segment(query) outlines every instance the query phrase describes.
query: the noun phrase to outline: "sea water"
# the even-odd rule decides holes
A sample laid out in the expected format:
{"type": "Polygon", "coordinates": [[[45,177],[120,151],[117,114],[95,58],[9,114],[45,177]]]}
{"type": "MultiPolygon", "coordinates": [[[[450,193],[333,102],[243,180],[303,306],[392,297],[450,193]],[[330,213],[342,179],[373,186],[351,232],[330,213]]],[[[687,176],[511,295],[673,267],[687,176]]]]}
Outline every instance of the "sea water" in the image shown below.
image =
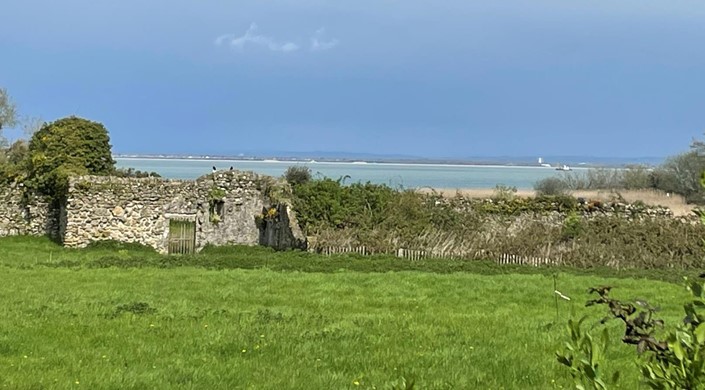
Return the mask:
{"type": "Polygon", "coordinates": [[[302,162],[284,161],[220,160],[210,159],[158,159],[136,158],[117,158],[117,167],[122,168],[132,168],[142,171],[155,172],[165,178],[180,179],[193,179],[212,172],[214,166],[219,170],[227,170],[231,167],[243,171],[252,171],[260,174],[281,177],[289,166],[307,166],[315,178],[342,179],[345,183],[368,182],[387,185],[394,188],[421,188],[425,187],[451,189],[495,188],[496,185],[504,185],[521,189],[532,189],[537,181],[550,177],[559,177],[565,173],[549,167],[465,165],[381,163],[302,162]]]}

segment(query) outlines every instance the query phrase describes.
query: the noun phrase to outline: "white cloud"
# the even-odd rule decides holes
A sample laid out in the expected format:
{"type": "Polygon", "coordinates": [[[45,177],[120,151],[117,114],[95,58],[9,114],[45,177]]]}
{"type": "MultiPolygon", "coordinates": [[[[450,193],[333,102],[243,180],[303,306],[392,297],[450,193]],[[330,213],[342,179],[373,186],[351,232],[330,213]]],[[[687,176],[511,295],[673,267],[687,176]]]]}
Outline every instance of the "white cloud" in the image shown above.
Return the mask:
{"type": "MultiPolygon", "coordinates": [[[[290,41],[284,42],[277,42],[271,37],[264,35],[258,33],[258,27],[256,23],[252,23],[243,35],[227,34],[217,37],[214,41],[215,46],[229,46],[236,49],[244,50],[246,46],[253,45],[263,47],[271,51],[286,52],[292,52],[297,51],[302,48],[299,44],[290,41]]],[[[314,32],[310,39],[310,51],[322,51],[331,49],[339,45],[339,40],[334,38],[327,38],[325,28],[320,28],[314,32]]]]}
{"type": "Polygon", "coordinates": [[[327,50],[331,49],[335,47],[339,44],[338,40],[334,38],[326,40],[324,36],[325,34],[325,28],[319,28],[314,34],[311,38],[311,42],[310,49],[312,51],[320,51],[327,50]]]}
{"type": "Polygon", "coordinates": [[[226,44],[234,48],[242,50],[248,45],[256,45],[264,47],[272,51],[287,52],[291,52],[299,50],[300,47],[296,43],[290,42],[277,43],[273,38],[263,35],[257,34],[258,27],[256,23],[252,23],[243,36],[237,36],[233,34],[227,34],[217,37],[214,42],[217,47],[226,44]]]}

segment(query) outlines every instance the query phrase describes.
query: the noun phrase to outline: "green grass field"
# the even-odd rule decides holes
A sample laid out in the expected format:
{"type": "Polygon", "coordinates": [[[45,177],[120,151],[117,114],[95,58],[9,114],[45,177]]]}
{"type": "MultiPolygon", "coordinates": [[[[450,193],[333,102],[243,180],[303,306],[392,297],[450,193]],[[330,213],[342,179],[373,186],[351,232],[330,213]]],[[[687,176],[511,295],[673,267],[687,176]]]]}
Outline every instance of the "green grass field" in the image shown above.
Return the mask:
{"type": "MultiPolygon", "coordinates": [[[[614,295],[625,299],[642,298],[661,306],[666,324],[679,322],[688,293],[676,281],[680,276],[676,272],[668,274],[620,273],[610,279],[608,270],[580,271],[558,270],[558,288],[574,300],[560,302],[556,315],[552,269],[504,268],[485,262],[434,261],[410,263],[392,258],[322,257],[305,253],[276,253],[260,248],[219,248],[188,257],[166,257],[133,246],[101,246],[84,250],[67,250],[42,238],[0,238],[0,388],[17,389],[153,389],[235,389],[393,389],[413,380],[417,389],[529,389],[572,388],[570,376],[556,363],[554,353],[566,339],[565,323],[571,315],[589,314],[597,321],[605,308],[583,308],[588,287],[604,284],[615,285],[614,295]]],[[[609,352],[610,370],[623,370],[619,388],[640,389],[633,348],[616,344],[609,352]]],[[[608,324],[615,339],[621,335],[618,322],[608,324]]]]}

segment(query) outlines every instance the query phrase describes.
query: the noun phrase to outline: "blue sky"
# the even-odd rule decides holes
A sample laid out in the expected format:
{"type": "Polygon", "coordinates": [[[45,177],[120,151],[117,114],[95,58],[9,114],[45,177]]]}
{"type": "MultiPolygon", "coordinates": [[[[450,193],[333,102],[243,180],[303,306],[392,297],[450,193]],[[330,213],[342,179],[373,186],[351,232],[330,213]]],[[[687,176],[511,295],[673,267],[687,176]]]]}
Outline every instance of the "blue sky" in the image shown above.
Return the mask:
{"type": "Polygon", "coordinates": [[[233,154],[256,151],[334,151],[414,155],[427,157],[577,155],[616,157],[665,156],[686,150],[691,140],[705,133],[705,2],[701,0],[657,1],[648,0],[592,1],[548,0],[346,1],[291,0],[268,1],[4,0],[0,37],[0,86],[7,88],[23,113],[52,120],[74,114],[104,123],[110,132],[115,153],[194,153],[233,154]]]}

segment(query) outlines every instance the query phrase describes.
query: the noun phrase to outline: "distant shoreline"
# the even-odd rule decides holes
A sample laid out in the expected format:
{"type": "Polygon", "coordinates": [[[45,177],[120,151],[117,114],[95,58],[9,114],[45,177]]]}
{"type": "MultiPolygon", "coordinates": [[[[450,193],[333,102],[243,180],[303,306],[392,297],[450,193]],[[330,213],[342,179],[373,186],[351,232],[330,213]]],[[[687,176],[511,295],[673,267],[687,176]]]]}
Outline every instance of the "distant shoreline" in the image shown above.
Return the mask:
{"type": "MultiPolygon", "coordinates": [[[[504,165],[493,164],[469,163],[464,164],[456,163],[408,162],[386,162],[348,161],[329,161],[325,160],[321,161],[289,160],[251,159],[217,158],[190,158],[176,157],[170,158],[148,157],[120,157],[114,156],[115,159],[126,160],[156,161],[160,160],[183,161],[191,161],[206,162],[210,161],[217,162],[236,162],[285,164],[348,164],[360,166],[369,165],[413,166],[419,166],[460,167],[465,167],[470,168],[474,167],[491,168],[514,168],[533,169],[542,168],[548,170],[556,169],[553,167],[544,167],[537,165],[514,165],[510,164],[504,165]]],[[[581,166],[570,169],[579,170],[583,170],[591,168],[593,166],[581,166]]],[[[615,169],[620,167],[611,167],[615,169]]]]}
{"type": "MultiPolygon", "coordinates": [[[[495,163],[469,162],[465,163],[459,162],[451,162],[415,161],[411,162],[405,161],[386,161],[340,160],[320,159],[322,160],[304,159],[295,160],[293,159],[266,159],[223,157],[198,157],[194,158],[180,157],[136,156],[129,156],[115,155],[113,159],[128,160],[157,161],[161,160],[180,161],[190,161],[205,162],[209,161],[218,162],[241,162],[262,163],[285,164],[340,164],[369,165],[413,166],[470,167],[501,168],[543,168],[547,170],[556,169],[553,166],[547,167],[536,164],[517,164],[513,163],[501,164],[495,163]]],[[[596,167],[596,165],[585,165],[570,168],[576,170],[583,170],[596,167]]],[[[609,168],[618,168],[621,166],[609,166],[609,168]]]]}

